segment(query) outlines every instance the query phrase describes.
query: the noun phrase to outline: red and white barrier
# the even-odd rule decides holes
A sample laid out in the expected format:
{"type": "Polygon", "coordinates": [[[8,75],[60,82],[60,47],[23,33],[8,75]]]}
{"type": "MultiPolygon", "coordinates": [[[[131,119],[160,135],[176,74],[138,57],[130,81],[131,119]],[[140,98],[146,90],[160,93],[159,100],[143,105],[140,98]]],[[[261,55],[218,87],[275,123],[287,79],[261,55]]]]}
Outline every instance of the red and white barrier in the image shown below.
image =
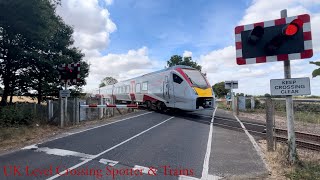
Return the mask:
{"type": "Polygon", "coordinates": [[[106,104],[102,105],[94,104],[90,104],[88,105],[80,105],[80,107],[87,108],[138,108],[138,105],[136,104],[126,104],[128,105],[122,104],[124,105],[120,104],[106,104]]]}

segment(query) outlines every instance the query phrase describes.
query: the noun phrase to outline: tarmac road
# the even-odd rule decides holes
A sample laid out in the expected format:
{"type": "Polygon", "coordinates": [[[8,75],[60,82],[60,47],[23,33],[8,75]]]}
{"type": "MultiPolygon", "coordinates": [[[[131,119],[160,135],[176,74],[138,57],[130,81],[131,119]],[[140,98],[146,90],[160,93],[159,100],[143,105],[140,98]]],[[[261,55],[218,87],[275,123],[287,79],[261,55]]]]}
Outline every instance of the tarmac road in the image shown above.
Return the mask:
{"type": "MultiPolygon", "coordinates": [[[[259,158],[255,151],[247,137],[243,132],[232,132],[237,136],[241,136],[242,143],[232,142],[232,137],[227,137],[230,130],[214,127],[212,118],[213,110],[207,110],[191,113],[181,112],[173,114],[164,114],[153,112],[141,111],[133,113],[114,122],[86,130],[40,144],[32,145],[12,153],[0,156],[0,179],[160,179],[204,179],[215,177],[211,174],[218,174],[222,176],[233,173],[238,174],[244,172],[229,170],[229,166],[234,169],[238,166],[237,162],[242,162],[242,166],[250,171],[252,163],[257,171],[264,171],[259,158]],[[225,153],[230,151],[234,153],[235,163],[225,153]],[[236,149],[241,146],[242,152],[235,152],[230,149],[231,145],[236,149]],[[236,154],[249,154],[244,161],[236,154]],[[225,138],[230,139],[226,143],[225,138]]],[[[219,115],[227,118],[232,116],[220,114],[219,115]]]]}

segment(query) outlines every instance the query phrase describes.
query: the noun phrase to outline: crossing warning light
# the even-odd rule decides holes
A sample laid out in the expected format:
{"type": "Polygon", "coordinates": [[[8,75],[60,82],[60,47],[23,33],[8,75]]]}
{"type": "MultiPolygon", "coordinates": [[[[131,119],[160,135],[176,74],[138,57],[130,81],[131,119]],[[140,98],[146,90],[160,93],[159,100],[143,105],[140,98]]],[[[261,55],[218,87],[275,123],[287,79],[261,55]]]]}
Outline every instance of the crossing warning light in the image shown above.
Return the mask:
{"type": "Polygon", "coordinates": [[[68,64],[66,65],[64,64],[58,67],[59,74],[59,78],[62,82],[67,83],[65,82],[70,82],[70,83],[79,81],[80,79],[80,64],[78,63],[74,64],[68,64]]]}
{"type": "Polygon", "coordinates": [[[303,21],[299,19],[296,19],[294,20],[286,26],[285,27],[283,31],[283,34],[287,36],[291,36],[296,35],[299,30],[300,29],[301,29],[303,25],[303,21]]]}
{"type": "Polygon", "coordinates": [[[306,14],[297,16],[284,18],[269,21],[235,27],[236,50],[237,64],[239,65],[256,63],[260,63],[298,59],[310,58],[313,54],[311,33],[310,16],[306,14]]]}
{"type": "Polygon", "coordinates": [[[263,37],[264,33],[264,28],[261,26],[256,26],[250,33],[248,38],[248,42],[253,45],[254,45],[263,37]]]}

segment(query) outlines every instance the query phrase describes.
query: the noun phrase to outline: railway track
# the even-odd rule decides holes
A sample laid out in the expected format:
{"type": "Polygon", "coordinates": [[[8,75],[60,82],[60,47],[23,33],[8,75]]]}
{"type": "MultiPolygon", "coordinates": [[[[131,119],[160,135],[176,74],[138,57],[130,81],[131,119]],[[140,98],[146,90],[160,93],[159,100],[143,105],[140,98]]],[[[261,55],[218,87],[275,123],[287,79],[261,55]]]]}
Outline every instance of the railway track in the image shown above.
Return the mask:
{"type": "MultiPolygon", "coordinates": [[[[298,147],[300,147],[318,151],[320,151],[320,136],[318,135],[307,133],[299,132],[295,132],[296,138],[296,143],[298,147]]],[[[242,121],[242,122],[248,131],[253,134],[261,137],[265,138],[266,134],[265,129],[266,129],[266,125],[262,123],[258,123],[245,121],[242,121]]],[[[216,117],[214,123],[214,125],[235,129],[242,130],[242,129],[239,123],[235,120],[231,118],[216,117]]],[[[287,142],[287,130],[278,128],[275,128],[275,137],[277,141],[282,142],[287,142]]]]}
{"type": "MultiPolygon", "coordinates": [[[[296,138],[296,143],[298,147],[300,147],[313,150],[320,151],[320,135],[318,135],[307,133],[299,132],[295,132],[296,138]]],[[[224,128],[233,129],[237,130],[242,131],[242,128],[239,122],[233,118],[229,118],[216,116],[215,117],[213,125],[222,127],[224,128]]],[[[254,122],[248,121],[243,121],[242,119],[242,122],[248,131],[256,136],[263,137],[261,138],[266,138],[266,125],[263,123],[254,122]]],[[[275,128],[275,137],[277,141],[282,142],[287,142],[287,130],[278,128],[275,128]]],[[[212,116],[205,115],[192,113],[187,113],[191,115],[208,118],[212,118],[212,116]]],[[[183,114],[185,116],[188,114],[183,114]]]]}

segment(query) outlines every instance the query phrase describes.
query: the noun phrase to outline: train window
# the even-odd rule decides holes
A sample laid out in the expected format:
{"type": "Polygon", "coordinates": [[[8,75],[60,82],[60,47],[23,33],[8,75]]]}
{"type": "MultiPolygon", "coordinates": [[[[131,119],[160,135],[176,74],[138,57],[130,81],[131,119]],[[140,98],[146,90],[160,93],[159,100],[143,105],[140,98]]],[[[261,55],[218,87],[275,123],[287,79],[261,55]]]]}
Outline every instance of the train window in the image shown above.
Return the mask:
{"type": "Polygon", "coordinates": [[[183,81],[183,79],[178,76],[179,75],[173,74],[173,81],[176,83],[181,84],[183,81]]]}
{"type": "Polygon", "coordinates": [[[137,83],[136,86],[136,91],[134,92],[139,93],[140,93],[141,89],[140,83],[137,83]]]}
{"type": "Polygon", "coordinates": [[[147,91],[148,89],[148,82],[143,82],[142,85],[142,89],[143,91],[147,91]]]}

